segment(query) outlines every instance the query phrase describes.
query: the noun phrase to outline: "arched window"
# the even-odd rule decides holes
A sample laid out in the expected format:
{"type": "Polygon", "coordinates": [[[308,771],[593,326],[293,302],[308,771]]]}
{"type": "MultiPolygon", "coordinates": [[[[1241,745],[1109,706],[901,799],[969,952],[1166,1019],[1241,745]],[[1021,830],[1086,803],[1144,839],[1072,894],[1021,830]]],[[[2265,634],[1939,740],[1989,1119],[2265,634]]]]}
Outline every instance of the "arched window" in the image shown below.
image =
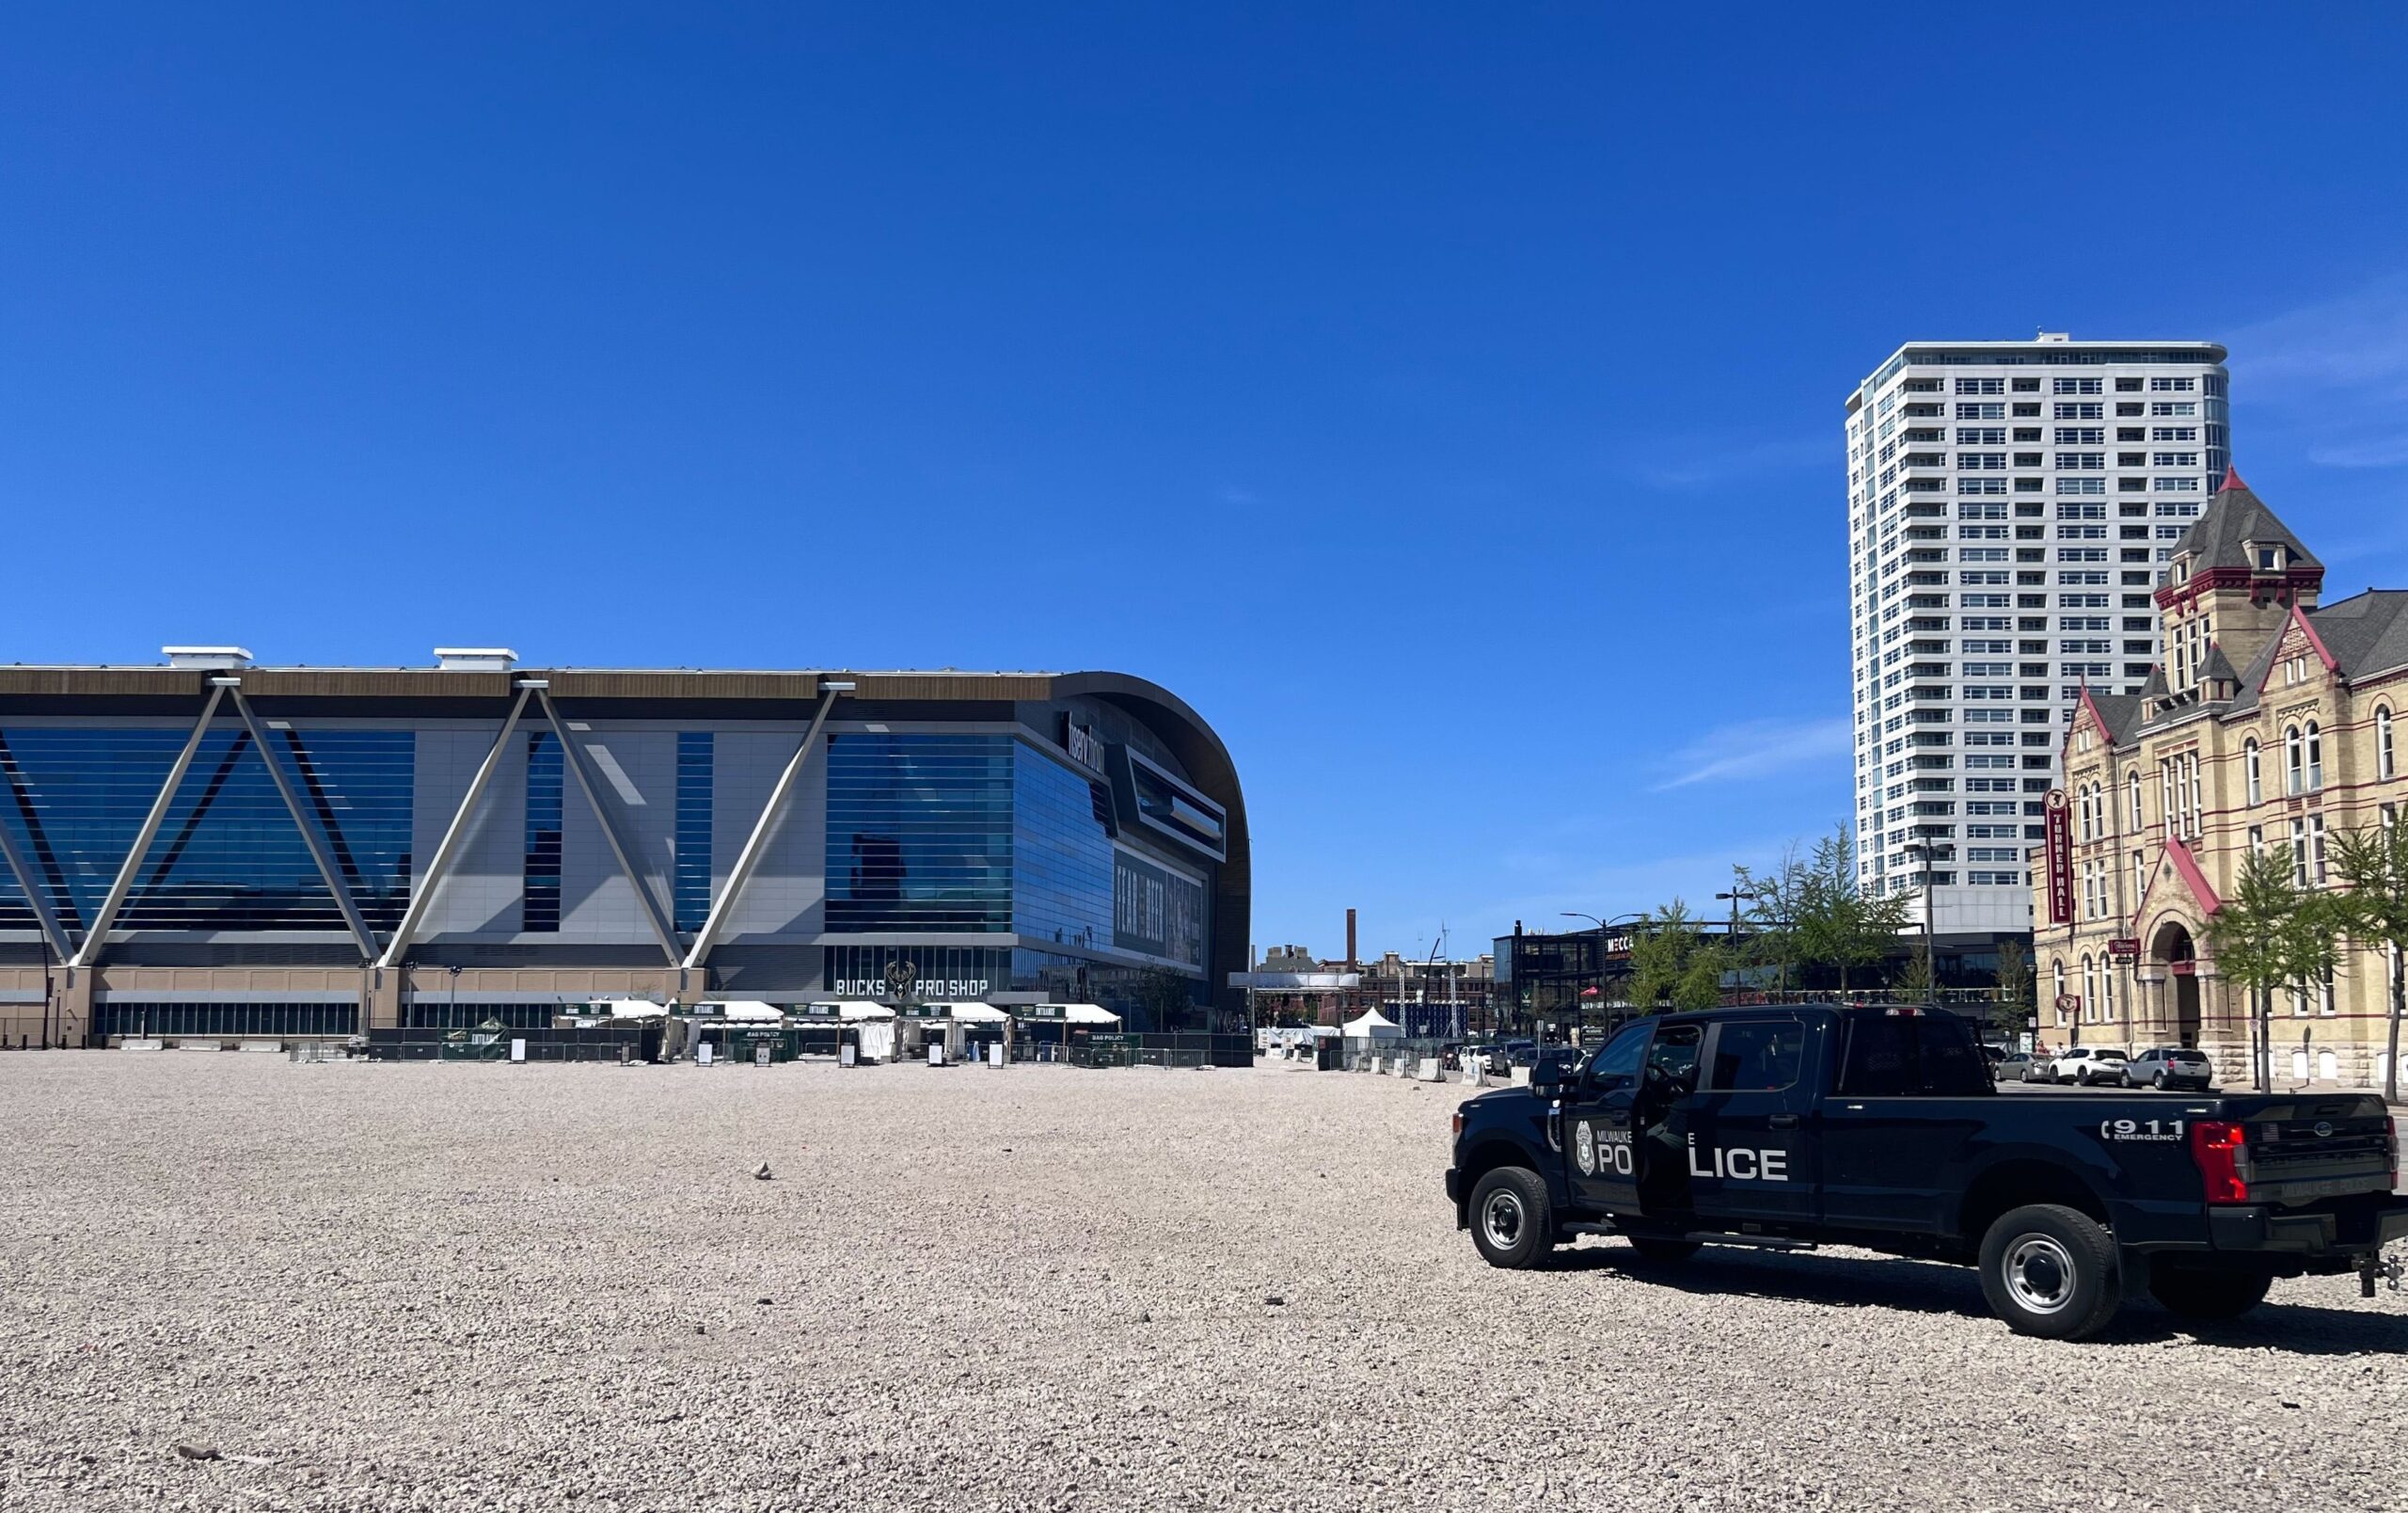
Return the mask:
{"type": "Polygon", "coordinates": [[[2243,750],[2247,803],[2253,805],[2262,803],[2263,795],[2260,748],[2258,741],[2253,738],[2245,741],[2243,750]]]}
{"type": "Polygon", "coordinates": [[[2112,958],[2102,958],[2102,991],[2101,1005],[2103,1021],[2111,1025],[2116,1022],[2115,984],[2116,965],[2112,958]]]}
{"type": "Polygon", "coordinates": [[[2286,728],[2285,737],[2287,794],[2295,795],[2305,791],[2305,748],[2300,729],[2294,725],[2286,728]]]}
{"type": "Polygon", "coordinates": [[[2379,707],[2375,713],[2376,753],[2376,777],[2386,780],[2397,776],[2392,710],[2385,707],[2379,707]]]}
{"type": "Polygon", "coordinates": [[[2083,955],[2080,964],[2080,976],[2083,993],[2082,1017],[2086,1021],[2096,1021],[2098,995],[2096,989],[2094,961],[2089,955],[2083,955]]]}
{"type": "Polygon", "coordinates": [[[2055,1022],[2060,1027],[2067,1024],[2067,1016],[2062,1003],[2067,992],[2067,968],[2062,959],[2052,959],[2052,964],[2053,986],[2053,1000],[2055,1004],[2055,1022]]]}
{"type": "Polygon", "coordinates": [[[2305,790],[2310,791],[2320,790],[2322,785],[2321,731],[2318,723],[2312,720],[2306,723],[2305,735],[2306,765],[2305,790]]]}
{"type": "Polygon", "coordinates": [[[2136,835],[2143,827],[2143,795],[2144,786],[2139,772],[2135,769],[2130,775],[2128,787],[2131,828],[2136,835]]]}

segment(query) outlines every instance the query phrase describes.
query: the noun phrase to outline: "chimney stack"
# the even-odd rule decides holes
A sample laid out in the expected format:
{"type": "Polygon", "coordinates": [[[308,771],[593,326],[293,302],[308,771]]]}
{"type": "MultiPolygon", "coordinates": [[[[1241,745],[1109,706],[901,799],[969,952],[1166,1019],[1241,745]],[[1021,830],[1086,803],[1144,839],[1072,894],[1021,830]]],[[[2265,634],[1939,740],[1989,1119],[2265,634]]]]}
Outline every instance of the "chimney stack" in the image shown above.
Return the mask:
{"type": "Polygon", "coordinates": [[[1350,907],[1346,910],[1345,962],[1347,969],[1354,970],[1359,965],[1357,940],[1357,914],[1355,908],[1350,907]]]}

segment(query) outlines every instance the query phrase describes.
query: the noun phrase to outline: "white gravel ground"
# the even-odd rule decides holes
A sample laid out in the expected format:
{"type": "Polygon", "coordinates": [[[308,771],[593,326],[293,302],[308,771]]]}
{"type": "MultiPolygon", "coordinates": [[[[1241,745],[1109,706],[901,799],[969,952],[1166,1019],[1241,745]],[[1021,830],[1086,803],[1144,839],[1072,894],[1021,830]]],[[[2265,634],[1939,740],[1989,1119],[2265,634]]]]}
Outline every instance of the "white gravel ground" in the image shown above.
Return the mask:
{"type": "Polygon", "coordinates": [[[1800,1507],[2381,1508],[2408,1503],[2408,1313],[2396,1297],[2360,1302],[2349,1279],[2284,1283],[2251,1320],[2196,1338],[2144,1304],[2107,1340],[2073,1346],[2016,1339],[1986,1314],[1970,1272],[1859,1256],[1709,1253],[1666,1280],[1640,1280],[1619,1243],[1588,1240],[1554,1271],[1493,1272],[1455,1230],[1439,1188],[1454,1090],[1279,1067],[1239,1072],[295,1065],[262,1058],[69,1054],[0,1055],[0,1508],[1490,1508],[1800,1507]]]}

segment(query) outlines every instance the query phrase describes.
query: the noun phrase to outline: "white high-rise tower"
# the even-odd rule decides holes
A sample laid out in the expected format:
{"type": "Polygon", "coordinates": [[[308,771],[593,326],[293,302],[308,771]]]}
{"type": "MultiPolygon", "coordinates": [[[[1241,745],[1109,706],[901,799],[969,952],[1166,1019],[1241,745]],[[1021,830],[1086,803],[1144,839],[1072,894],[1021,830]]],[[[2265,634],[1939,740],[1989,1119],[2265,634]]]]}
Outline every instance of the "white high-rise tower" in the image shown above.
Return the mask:
{"type": "Polygon", "coordinates": [[[2023,852],[2038,839],[2063,734],[2082,688],[2136,694],[2159,654],[2152,593],[2160,565],[2223,478],[2230,459],[2226,348],[2203,342],[2076,342],[2062,333],[2029,342],[1907,342],[1846,400],[1856,820],[1860,883],[1870,891],[1921,890],[1928,870],[1934,933],[2022,932],[2032,927],[2023,852]]]}

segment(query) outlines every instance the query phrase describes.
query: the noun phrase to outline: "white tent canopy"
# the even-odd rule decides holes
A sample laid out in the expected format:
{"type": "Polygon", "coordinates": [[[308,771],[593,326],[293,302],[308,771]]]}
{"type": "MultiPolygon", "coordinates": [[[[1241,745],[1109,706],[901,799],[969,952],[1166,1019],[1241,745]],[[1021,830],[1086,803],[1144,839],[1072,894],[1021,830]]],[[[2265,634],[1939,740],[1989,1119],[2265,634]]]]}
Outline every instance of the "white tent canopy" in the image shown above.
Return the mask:
{"type": "Polygon", "coordinates": [[[1060,1006],[1063,1011],[1061,1017],[1065,1023],[1097,1025],[1121,1023],[1121,1017],[1097,1005],[1085,1003],[1074,1003],[1060,1006]]]}
{"type": "Polygon", "coordinates": [[[665,1017],[667,1011],[663,1006],[645,1000],[610,1000],[593,1006],[607,1010],[610,1017],[623,1019],[665,1017]]]}
{"type": "Polygon", "coordinates": [[[871,1000],[845,999],[815,1003],[812,1008],[834,1008],[840,1020],[848,1023],[870,1021],[892,1020],[895,1016],[895,1010],[871,1000]]]}
{"type": "Polygon", "coordinates": [[[1361,1016],[1345,1024],[1342,1027],[1342,1037],[1349,1039],[1384,1039],[1402,1038],[1402,1027],[1374,1010],[1369,1010],[1361,1016]]]}
{"type": "Polygon", "coordinates": [[[725,1001],[717,1005],[727,1021],[740,1023],[780,1023],[784,1018],[784,1011],[774,1005],[764,1001],[752,1000],[725,1001]]]}
{"type": "Polygon", "coordinates": [[[983,1002],[945,1002],[934,1003],[928,1007],[943,1010],[947,1017],[958,1023],[1006,1023],[1010,1016],[1005,1011],[983,1002]]]}

